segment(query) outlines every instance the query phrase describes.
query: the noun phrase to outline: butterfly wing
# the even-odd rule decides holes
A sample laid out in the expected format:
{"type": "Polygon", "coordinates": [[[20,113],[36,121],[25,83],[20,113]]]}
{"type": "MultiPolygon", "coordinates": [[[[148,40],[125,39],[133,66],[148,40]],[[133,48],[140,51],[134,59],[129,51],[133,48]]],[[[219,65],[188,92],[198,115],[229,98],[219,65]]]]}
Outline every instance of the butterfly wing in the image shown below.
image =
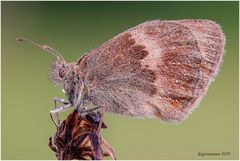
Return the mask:
{"type": "Polygon", "coordinates": [[[155,117],[165,121],[178,122],[186,118],[196,108],[198,103],[206,92],[210,83],[215,77],[222,59],[223,55],[225,40],[224,35],[219,27],[215,22],[207,20],[194,20],[164,21],[156,20],[143,23],[120,34],[111,39],[99,47],[91,51],[80,59],[78,63],[80,71],[84,74],[85,84],[88,91],[88,95],[96,106],[103,106],[107,112],[111,112],[136,117],[155,117]]]}

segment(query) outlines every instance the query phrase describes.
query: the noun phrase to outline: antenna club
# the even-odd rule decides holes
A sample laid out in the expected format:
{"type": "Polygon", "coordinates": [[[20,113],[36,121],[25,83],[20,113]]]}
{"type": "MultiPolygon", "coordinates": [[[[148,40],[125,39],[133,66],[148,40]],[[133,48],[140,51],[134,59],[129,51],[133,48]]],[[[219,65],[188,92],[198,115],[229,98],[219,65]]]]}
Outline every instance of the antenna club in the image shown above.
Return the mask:
{"type": "Polygon", "coordinates": [[[25,41],[25,39],[21,38],[15,38],[17,39],[15,40],[20,42],[21,41],[25,41]]]}

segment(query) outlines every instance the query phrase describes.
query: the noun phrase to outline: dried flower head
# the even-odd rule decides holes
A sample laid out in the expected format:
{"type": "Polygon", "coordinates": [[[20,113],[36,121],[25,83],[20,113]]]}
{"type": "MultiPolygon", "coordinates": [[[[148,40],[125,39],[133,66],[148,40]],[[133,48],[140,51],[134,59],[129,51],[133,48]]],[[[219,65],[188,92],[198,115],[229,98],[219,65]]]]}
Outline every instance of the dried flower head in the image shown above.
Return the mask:
{"type": "Polygon", "coordinates": [[[78,115],[78,113],[75,109],[67,118],[67,119],[62,122],[60,126],[57,127],[57,131],[52,140],[50,136],[49,143],[49,147],[55,152],[56,156],[59,160],[70,160],[74,159],[83,160],[89,159],[96,160],[102,160],[104,156],[109,156],[113,159],[115,159],[114,153],[112,149],[109,145],[103,138],[100,133],[101,128],[106,128],[106,125],[103,123],[101,123],[101,114],[93,112],[89,113],[84,117],[78,115]]]}

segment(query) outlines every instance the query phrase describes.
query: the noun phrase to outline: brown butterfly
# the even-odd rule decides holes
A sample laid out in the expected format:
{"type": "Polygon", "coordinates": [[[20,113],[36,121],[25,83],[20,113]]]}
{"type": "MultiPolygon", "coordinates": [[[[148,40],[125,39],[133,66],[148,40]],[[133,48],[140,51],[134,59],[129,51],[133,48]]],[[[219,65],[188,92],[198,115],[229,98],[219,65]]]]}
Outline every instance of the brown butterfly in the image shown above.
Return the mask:
{"type": "Polygon", "coordinates": [[[114,37],[97,48],[92,50],[83,56],[76,62],[70,63],[66,63],[60,53],[53,49],[45,45],[40,45],[27,39],[19,38],[18,41],[26,41],[39,46],[55,55],[57,58],[52,64],[50,75],[50,79],[61,87],[66,93],[68,101],[56,98],[54,102],[62,102],[63,105],[51,111],[51,113],[56,113],[72,106],[82,112],[87,103],[91,103],[97,107],[101,107],[105,111],[130,116],[142,118],[158,118],[165,121],[174,122],[179,122],[183,120],[191,114],[207,91],[209,85],[216,76],[223,57],[225,41],[224,35],[219,25],[210,20],[205,20],[191,19],[189,20],[181,20],[163,21],[157,20],[145,22],[122,33],[114,37]]]}

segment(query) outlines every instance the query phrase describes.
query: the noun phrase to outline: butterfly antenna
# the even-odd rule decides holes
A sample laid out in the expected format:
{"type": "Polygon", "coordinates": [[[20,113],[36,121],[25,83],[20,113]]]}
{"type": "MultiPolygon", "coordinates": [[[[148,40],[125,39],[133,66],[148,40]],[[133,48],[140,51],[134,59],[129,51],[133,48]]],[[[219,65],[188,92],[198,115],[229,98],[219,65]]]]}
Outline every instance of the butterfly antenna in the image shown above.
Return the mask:
{"type": "Polygon", "coordinates": [[[60,53],[56,50],[52,48],[47,45],[41,45],[35,42],[28,39],[22,38],[18,38],[15,40],[22,42],[24,42],[32,44],[37,46],[50,53],[56,57],[64,63],[66,64],[65,60],[64,59],[60,53]]]}

